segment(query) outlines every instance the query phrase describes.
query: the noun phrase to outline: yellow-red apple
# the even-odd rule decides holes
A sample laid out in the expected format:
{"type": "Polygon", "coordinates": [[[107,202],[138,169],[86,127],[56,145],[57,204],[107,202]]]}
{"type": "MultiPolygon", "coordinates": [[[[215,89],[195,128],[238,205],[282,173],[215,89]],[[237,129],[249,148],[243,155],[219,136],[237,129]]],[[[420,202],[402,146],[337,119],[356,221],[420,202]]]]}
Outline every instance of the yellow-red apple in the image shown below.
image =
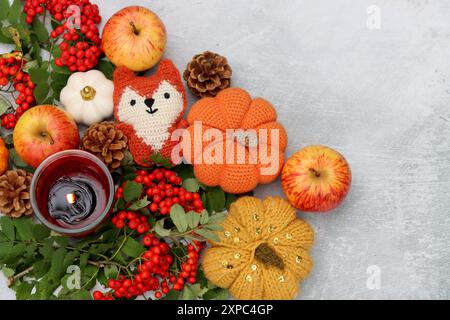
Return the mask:
{"type": "Polygon", "coordinates": [[[138,6],[130,6],[119,11],[110,18],[103,29],[102,40],[102,46],[103,50],[110,61],[117,66],[124,66],[134,71],[145,71],[156,65],[163,55],[166,47],[167,37],[165,26],[158,16],[153,12],[146,8],[138,6]]]}
{"type": "Polygon", "coordinates": [[[292,156],[286,163],[282,172],[282,184],[283,190],[291,204],[298,209],[307,212],[327,212],[332,210],[339,206],[348,194],[351,185],[352,175],[351,170],[347,161],[341,154],[334,150],[323,146],[311,146],[303,149],[292,156]]]}
{"type": "Polygon", "coordinates": [[[60,151],[71,149],[78,149],[80,140],[78,127],[73,119],[64,111],[54,106],[48,105],[43,105],[32,108],[24,113],[18,121],[13,133],[13,140],[14,146],[19,156],[29,165],[34,168],[37,168],[41,162],[51,155],[60,151]]]}

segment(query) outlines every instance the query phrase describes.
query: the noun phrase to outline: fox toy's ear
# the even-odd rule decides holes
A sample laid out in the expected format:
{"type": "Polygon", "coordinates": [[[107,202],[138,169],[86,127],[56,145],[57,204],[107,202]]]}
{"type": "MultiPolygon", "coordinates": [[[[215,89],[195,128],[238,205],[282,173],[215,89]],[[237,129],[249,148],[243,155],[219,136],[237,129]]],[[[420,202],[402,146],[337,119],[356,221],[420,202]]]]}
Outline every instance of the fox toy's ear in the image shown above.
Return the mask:
{"type": "Polygon", "coordinates": [[[125,67],[117,67],[113,74],[114,82],[117,83],[125,83],[130,81],[136,77],[135,73],[131,70],[125,67]]]}
{"type": "Polygon", "coordinates": [[[180,75],[178,70],[171,60],[168,59],[164,59],[160,61],[157,74],[158,73],[162,78],[167,79],[177,79],[181,76],[180,75]]]}

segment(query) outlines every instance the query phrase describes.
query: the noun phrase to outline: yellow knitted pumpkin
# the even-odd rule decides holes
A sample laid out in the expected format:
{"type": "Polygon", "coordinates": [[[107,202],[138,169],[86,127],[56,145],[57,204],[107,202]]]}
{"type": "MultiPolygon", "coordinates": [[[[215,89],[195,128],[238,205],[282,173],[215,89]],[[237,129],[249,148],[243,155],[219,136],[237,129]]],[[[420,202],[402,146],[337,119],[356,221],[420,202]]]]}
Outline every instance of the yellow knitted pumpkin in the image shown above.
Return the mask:
{"type": "Polygon", "coordinates": [[[280,198],[268,198],[263,201],[253,197],[243,197],[233,203],[223,224],[224,231],[217,232],[221,242],[212,242],[212,247],[206,251],[203,261],[203,265],[206,277],[217,286],[228,289],[235,298],[245,300],[286,300],[295,298],[299,288],[299,281],[305,279],[312,268],[312,262],[308,252],[313,243],[314,234],[312,228],[305,222],[296,218],[296,211],[287,201],[280,198]]]}

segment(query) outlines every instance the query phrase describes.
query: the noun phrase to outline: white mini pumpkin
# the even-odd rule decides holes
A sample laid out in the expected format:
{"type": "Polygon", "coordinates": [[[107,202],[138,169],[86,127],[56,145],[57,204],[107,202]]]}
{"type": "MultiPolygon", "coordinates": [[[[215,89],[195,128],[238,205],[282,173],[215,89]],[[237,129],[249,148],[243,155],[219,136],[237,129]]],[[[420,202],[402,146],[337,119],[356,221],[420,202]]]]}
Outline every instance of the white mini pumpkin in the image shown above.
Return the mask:
{"type": "Polygon", "coordinates": [[[102,72],[96,70],[92,70],[87,72],[78,72],[71,75],[66,86],[61,92],[60,97],[60,101],[66,110],[74,119],[77,123],[81,123],[89,126],[99,122],[112,116],[114,108],[113,98],[114,86],[113,82],[105,77],[102,72]]]}

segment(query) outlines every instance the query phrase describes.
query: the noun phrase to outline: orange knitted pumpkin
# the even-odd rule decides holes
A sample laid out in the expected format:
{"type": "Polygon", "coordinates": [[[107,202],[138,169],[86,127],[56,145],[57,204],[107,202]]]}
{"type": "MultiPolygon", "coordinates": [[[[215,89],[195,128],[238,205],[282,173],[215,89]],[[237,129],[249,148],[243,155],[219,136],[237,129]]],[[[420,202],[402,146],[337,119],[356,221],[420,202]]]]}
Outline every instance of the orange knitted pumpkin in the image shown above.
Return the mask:
{"type": "Polygon", "coordinates": [[[239,194],[250,192],[259,184],[268,184],[274,181],[280,174],[285,158],[284,154],[287,144],[287,135],[283,126],[277,122],[277,114],[272,104],[261,98],[252,99],[250,95],[245,90],[237,88],[232,88],[221,91],[215,98],[204,98],[194,104],[187,118],[189,125],[187,132],[190,139],[184,139],[184,158],[194,166],[194,172],[198,180],[208,186],[219,186],[228,193],[239,194]],[[204,161],[207,156],[214,159],[214,161],[204,161]],[[186,152],[186,147],[190,147],[190,152],[186,152]],[[197,126],[201,123],[201,127],[197,126]]]}

